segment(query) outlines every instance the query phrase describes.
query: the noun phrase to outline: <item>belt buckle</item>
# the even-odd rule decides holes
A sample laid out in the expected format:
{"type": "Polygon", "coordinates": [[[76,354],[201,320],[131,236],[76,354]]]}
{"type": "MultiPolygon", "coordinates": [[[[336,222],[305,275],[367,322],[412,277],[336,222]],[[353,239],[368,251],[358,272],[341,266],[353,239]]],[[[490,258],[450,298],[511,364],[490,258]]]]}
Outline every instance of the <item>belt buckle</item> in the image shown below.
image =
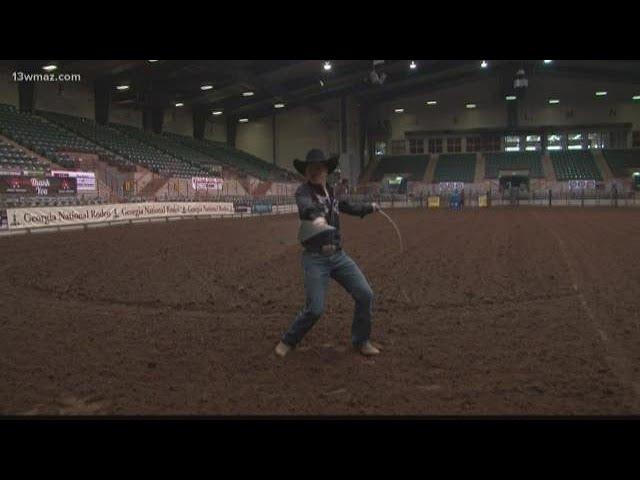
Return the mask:
{"type": "Polygon", "coordinates": [[[321,248],[321,253],[325,255],[333,254],[335,251],[335,246],[333,245],[323,245],[321,248]]]}

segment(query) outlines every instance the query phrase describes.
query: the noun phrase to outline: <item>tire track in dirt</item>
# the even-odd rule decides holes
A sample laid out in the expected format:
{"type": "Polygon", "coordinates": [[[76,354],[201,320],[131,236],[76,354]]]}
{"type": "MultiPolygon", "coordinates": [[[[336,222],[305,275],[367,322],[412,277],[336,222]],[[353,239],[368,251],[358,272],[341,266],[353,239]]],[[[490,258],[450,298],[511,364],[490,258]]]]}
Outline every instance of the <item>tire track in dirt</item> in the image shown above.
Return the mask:
{"type": "Polygon", "coordinates": [[[539,214],[534,210],[530,210],[533,216],[542,228],[546,228],[550,232],[557,242],[561,252],[564,263],[567,265],[567,270],[572,282],[572,287],[576,293],[583,311],[601,340],[607,352],[605,359],[616,376],[621,383],[629,388],[634,392],[635,400],[635,407],[640,409],[640,379],[635,376],[634,371],[634,365],[627,352],[616,342],[612,340],[605,330],[605,325],[600,320],[588,303],[586,298],[580,285],[580,281],[575,264],[577,261],[569,251],[564,240],[548,222],[543,222],[540,218],[539,214]]]}

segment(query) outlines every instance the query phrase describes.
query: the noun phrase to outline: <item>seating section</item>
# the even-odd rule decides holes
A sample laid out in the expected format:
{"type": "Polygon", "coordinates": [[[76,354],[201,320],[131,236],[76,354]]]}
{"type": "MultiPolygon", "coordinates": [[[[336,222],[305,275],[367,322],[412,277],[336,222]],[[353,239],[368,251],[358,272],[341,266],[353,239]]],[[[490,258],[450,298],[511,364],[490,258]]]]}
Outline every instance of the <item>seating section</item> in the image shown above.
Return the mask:
{"type": "Polygon", "coordinates": [[[574,180],[602,180],[602,176],[596,164],[591,152],[587,151],[554,151],[549,152],[556,175],[557,180],[561,181],[574,180]]]}
{"type": "Polygon", "coordinates": [[[221,164],[215,162],[215,160],[199,151],[185,145],[172,136],[164,135],[160,135],[130,126],[126,125],[112,124],[111,126],[118,129],[126,134],[152,146],[172,156],[181,160],[185,163],[208,171],[208,175],[213,176],[221,175],[221,164]]]}
{"type": "Polygon", "coordinates": [[[629,169],[640,169],[640,150],[626,150],[621,149],[617,150],[602,150],[603,155],[615,177],[624,178],[630,175],[629,169]]]}
{"type": "Polygon", "coordinates": [[[434,174],[434,182],[459,182],[472,183],[475,177],[476,159],[476,154],[472,153],[466,154],[440,154],[437,163],[434,174]]]}
{"type": "Polygon", "coordinates": [[[186,177],[207,175],[202,169],[187,163],[152,146],[124,133],[117,128],[110,126],[100,125],[89,119],[49,112],[39,112],[42,116],[63,126],[101,146],[114,152],[126,160],[125,164],[130,163],[137,164],[157,173],[177,177],[186,177]]]}
{"type": "Polygon", "coordinates": [[[65,150],[79,152],[97,152],[96,145],[81,137],[42,119],[36,115],[18,112],[13,106],[5,105],[0,105],[0,132],[4,135],[17,143],[26,147],[49,160],[65,168],[73,168],[73,162],[60,152],[65,150]]]}
{"type": "Polygon", "coordinates": [[[409,174],[408,180],[417,181],[423,180],[429,160],[429,155],[399,155],[395,156],[385,156],[381,157],[379,162],[374,171],[371,177],[371,181],[381,181],[385,175],[392,174],[409,174]]]}
{"type": "Polygon", "coordinates": [[[49,164],[33,156],[28,154],[22,150],[0,139],[0,170],[21,173],[24,171],[36,173],[40,174],[49,169],[49,164]]]}
{"type": "MultiPolygon", "coordinates": [[[[209,140],[201,140],[171,133],[164,133],[164,135],[177,141],[190,148],[205,154],[209,159],[209,164],[221,164],[239,170],[262,180],[279,181],[292,181],[300,179],[297,175],[290,171],[274,165],[246,152],[234,148],[222,143],[209,140]]],[[[200,164],[204,166],[205,162],[200,164]]]]}
{"type": "Polygon", "coordinates": [[[485,156],[485,178],[498,178],[500,170],[529,170],[529,175],[533,178],[544,178],[544,173],[542,163],[541,152],[497,152],[495,153],[487,153],[485,156]]]}

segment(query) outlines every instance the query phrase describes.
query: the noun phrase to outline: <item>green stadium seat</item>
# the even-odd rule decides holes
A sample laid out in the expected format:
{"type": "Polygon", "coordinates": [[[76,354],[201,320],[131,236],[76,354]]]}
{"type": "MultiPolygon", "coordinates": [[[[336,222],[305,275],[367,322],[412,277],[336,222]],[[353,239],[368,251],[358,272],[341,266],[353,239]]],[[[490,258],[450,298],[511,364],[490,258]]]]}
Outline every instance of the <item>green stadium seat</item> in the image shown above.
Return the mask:
{"type": "Polygon", "coordinates": [[[472,183],[475,178],[476,154],[472,153],[466,153],[462,154],[440,154],[434,174],[434,183],[445,182],[459,182],[472,183]]]}

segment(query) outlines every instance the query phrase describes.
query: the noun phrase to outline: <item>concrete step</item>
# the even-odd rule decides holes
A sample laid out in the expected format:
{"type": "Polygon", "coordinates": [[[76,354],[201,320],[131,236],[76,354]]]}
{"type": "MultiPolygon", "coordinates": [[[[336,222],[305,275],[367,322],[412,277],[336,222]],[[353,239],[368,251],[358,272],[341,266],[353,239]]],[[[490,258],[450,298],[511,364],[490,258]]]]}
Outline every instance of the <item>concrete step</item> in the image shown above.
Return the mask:
{"type": "Polygon", "coordinates": [[[485,175],[485,157],[481,153],[477,153],[475,170],[474,183],[480,183],[484,181],[485,175]]]}
{"type": "Polygon", "coordinates": [[[612,180],[614,176],[601,150],[596,149],[592,151],[595,162],[599,169],[605,182],[612,180]]]}
{"type": "Polygon", "coordinates": [[[436,154],[431,154],[430,157],[429,163],[428,163],[424,178],[424,182],[428,184],[433,183],[433,180],[437,163],[439,156],[436,154]]]}
{"type": "Polygon", "coordinates": [[[544,175],[546,180],[549,181],[556,182],[557,180],[555,172],[550,156],[546,152],[542,157],[542,163],[544,175]]]}

